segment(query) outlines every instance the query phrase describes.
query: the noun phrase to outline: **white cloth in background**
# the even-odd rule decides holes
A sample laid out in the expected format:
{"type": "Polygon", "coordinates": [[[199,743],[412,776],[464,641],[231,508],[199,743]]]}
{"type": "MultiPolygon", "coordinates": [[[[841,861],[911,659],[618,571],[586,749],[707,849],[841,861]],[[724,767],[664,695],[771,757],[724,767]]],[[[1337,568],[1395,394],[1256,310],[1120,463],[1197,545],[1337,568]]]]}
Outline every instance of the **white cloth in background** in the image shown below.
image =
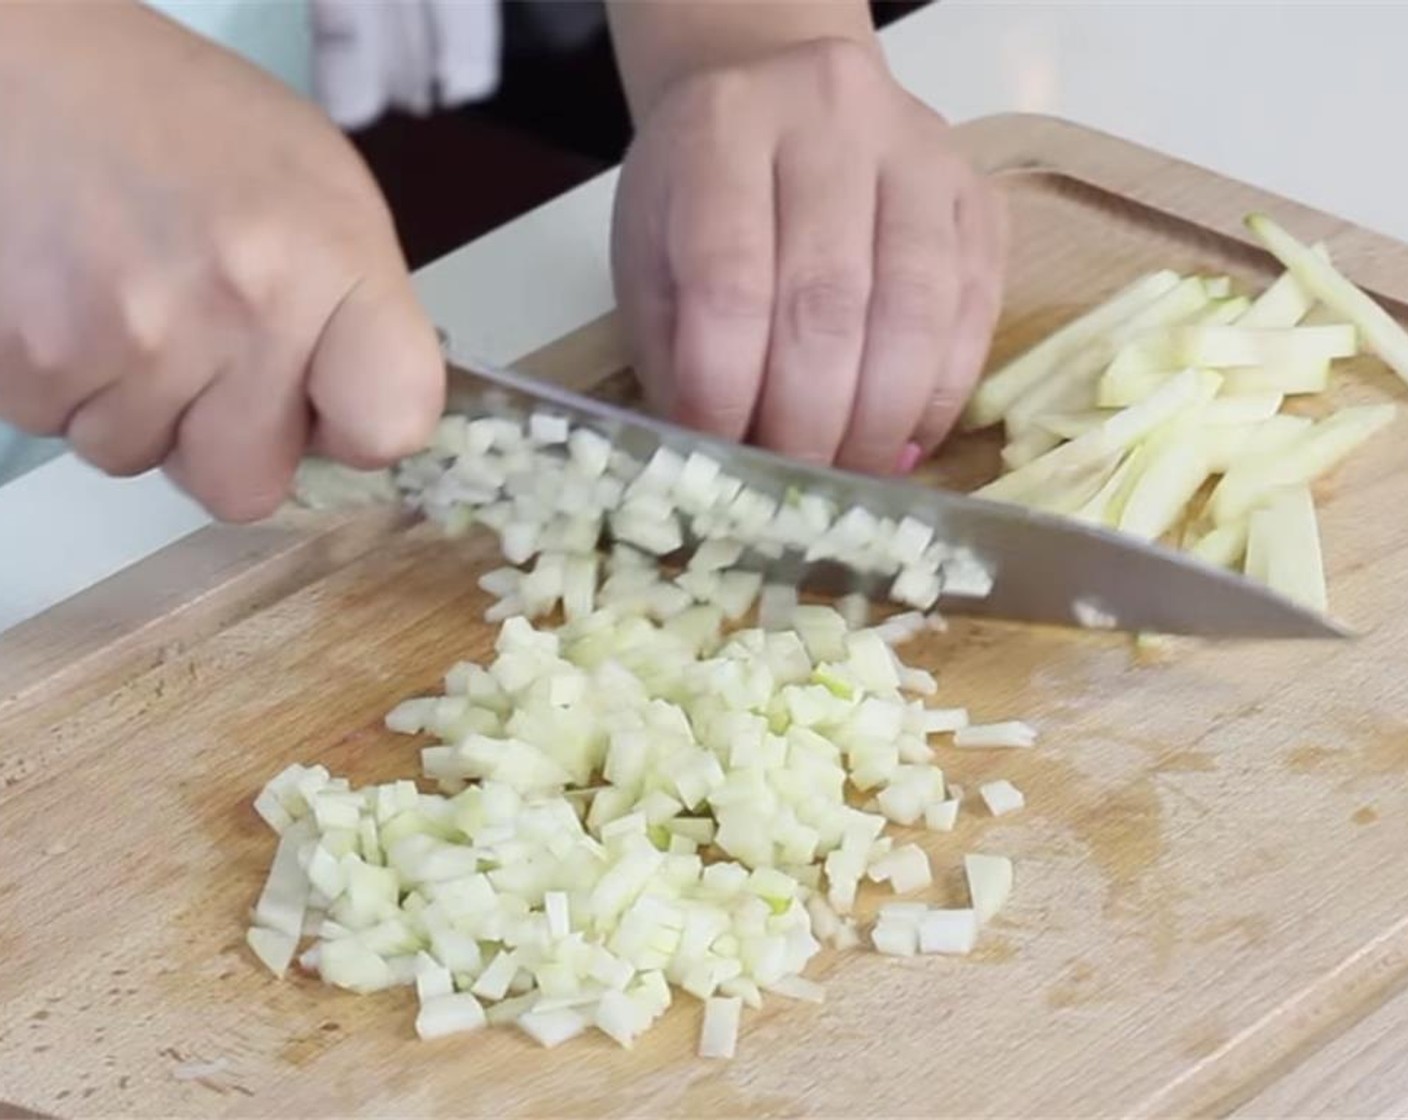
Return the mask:
{"type": "Polygon", "coordinates": [[[319,102],[339,126],[352,130],[370,125],[391,108],[422,116],[438,108],[451,108],[493,96],[500,82],[502,27],[499,0],[311,0],[314,54],[314,88],[319,102]]]}

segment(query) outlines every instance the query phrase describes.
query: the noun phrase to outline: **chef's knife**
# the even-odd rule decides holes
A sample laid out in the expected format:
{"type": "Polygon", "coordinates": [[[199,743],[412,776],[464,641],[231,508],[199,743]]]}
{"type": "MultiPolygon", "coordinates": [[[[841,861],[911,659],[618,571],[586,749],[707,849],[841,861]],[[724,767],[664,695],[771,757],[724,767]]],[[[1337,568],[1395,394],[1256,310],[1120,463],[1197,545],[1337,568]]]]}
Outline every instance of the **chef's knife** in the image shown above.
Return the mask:
{"type": "MultiPolygon", "coordinates": [[[[980,597],[945,593],[937,606],[946,613],[1061,625],[1098,626],[1125,631],[1227,638],[1343,638],[1349,635],[1334,622],[1249,580],[1164,547],[1067,519],[1008,504],[982,500],[900,479],[874,477],[802,463],[758,448],[721,440],[461,354],[442,333],[450,368],[449,411],[472,415],[498,414],[521,417],[544,410],[595,430],[642,462],[663,446],[685,456],[697,451],[716,460],[728,474],[779,500],[793,489],[828,497],[841,511],[858,505],[878,517],[913,517],[933,527],[937,539],[972,553],[993,577],[990,592],[980,597]]],[[[878,600],[888,588],[888,578],[872,573],[859,573],[832,563],[809,563],[793,552],[777,560],[749,551],[740,564],[763,569],[769,579],[834,593],[858,590],[878,600]]]]}

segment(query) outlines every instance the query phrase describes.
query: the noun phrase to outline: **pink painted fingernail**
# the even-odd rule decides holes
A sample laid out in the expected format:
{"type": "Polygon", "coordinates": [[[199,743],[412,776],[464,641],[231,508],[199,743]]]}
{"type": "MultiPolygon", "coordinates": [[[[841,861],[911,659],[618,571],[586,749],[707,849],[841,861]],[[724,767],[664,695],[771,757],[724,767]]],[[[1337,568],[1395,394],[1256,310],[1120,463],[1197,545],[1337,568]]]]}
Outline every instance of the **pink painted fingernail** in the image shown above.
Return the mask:
{"type": "Polygon", "coordinates": [[[900,455],[896,468],[897,473],[905,475],[912,473],[919,463],[923,455],[923,448],[918,444],[911,441],[905,445],[900,455]]]}

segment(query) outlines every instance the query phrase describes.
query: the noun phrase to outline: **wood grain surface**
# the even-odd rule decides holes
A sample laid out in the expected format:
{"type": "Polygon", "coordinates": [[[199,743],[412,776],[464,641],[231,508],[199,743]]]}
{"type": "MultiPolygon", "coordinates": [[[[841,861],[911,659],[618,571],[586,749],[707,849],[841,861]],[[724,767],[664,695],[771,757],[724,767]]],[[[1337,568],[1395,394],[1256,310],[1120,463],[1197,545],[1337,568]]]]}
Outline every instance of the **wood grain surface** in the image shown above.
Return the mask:
{"type": "MultiPolygon", "coordinates": [[[[289,518],[255,530],[208,529],[2,637],[0,651],[0,1106],[57,1115],[966,1116],[1401,1114],[1408,1099],[1408,780],[1408,583],[1408,419],[1353,458],[1320,496],[1333,609],[1361,637],[1344,644],[1187,646],[1157,664],[1138,661],[1120,638],[965,623],[909,652],[941,677],[940,699],[969,705],[979,719],[1027,716],[1044,732],[1037,751],[941,759],[956,782],[1008,776],[1027,793],[1028,811],[999,821],[971,811],[954,834],[923,837],[939,872],[934,899],[960,898],[963,851],[1000,851],[1017,859],[1015,896],[972,959],[888,960],[869,953],[825,954],[811,971],[829,993],[820,1007],[775,1001],[747,1020],[736,1061],[710,1064],[693,1057],[699,1007],[685,997],[631,1053],[596,1035],[547,1053],[512,1031],[417,1043],[409,992],[359,998],[307,980],[273,982],[242,947],[243,925],[274,848],[249,801],[286,762],[318,760],[360,782],[414,774],[415,750],[379,726],[395,700],[431,687],[453,660],[487,655],[492,637],[474,579],[495,553],[482,537],[450,542],[385,513],[289,518]]],[[[1276,269],[1240,232],[1244,212],[1263,207],[1307,239],[1323,238],[1345,271],[1389,300],[1408,295],[1408,250],[1363,230],[1112,138],[1044,118],[994,117],[961,129],[964,144],[1004,183],[1015,219],[1011,274],[996,356],[1001,359],[1149,268],[1218,269],[1261,287],[1276,269]]],[[[612,322],[602,321],[536,356],[536,368],[589,385],[624,365],[612,322]]],[[[1404,398],[1403,387],[1370,360],[1339,376],[1334,403],[1404,398]]],[[[991,441],[971,438],[948,450],[934,475],[968,485],[994,468],[991,441]]]]}

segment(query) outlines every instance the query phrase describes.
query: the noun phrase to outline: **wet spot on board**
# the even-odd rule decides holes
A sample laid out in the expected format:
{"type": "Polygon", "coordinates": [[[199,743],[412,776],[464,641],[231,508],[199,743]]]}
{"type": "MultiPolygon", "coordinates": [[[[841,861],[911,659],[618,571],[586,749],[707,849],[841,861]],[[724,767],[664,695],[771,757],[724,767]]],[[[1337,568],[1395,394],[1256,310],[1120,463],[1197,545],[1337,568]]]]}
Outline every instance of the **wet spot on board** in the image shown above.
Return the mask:
{"type": "Polygon", "coordinates": [[[1292,750],[1286,757],[1286,768],[1294,773],[1303,774],[1314,773],[1333,760],[1337,752],[1320,746],[1307,745],[1292,750]]]}
{"type": "Polygon", "coordinates": [[[1157,864],[1163,853],[1162,808],[1152,782],[1146,777],[1104,798],[1075,820],[1074,830],[1111,886],[1112,901],[1116,901],[1131,893],[1145,874],[1157,864]]]}
{"type": "Polygon", "coordinates": [[[803,1114],[797,1101],[786,1096],[774,1093],[758,1093],[750,1084],[734,1084],[725,1071],[694,1078],[686,1087],[680,1101],[684,1115],[700,1115],[710,1113],[739,1116],[794,1116],[803,1114]]]}
{"type": "Polygon", "coordinates": [[[1108,890],[1104,913],[1110,917],[1135,917],[1141,933],[1149,940],[1158,969],[1170,967],[1178,938],[1178,921],[1174,895],[1167,889],[1151,889],[1153,874],[1164,853],[1163,809],[1152,778],[1147,776],[1108,795],[1075,819],[1072,830],[1104,877],[1108,890]]]}
{"type": "Polygon", "coordinates": [[[1006,939],[991,936],[982,939],[967,958],[969,962],[980,964],[1000,964],[1014,959],[1019,951],[1016,945],[1006,939]]]}
{"type": "Polygon", "coordinates": [[[318,1031],[293,1036],[281,1047],[279,1056],[284,1061],[296,1067],[302,1067],[313,1061],[328,1049],[338,1040],[338,1034],[321,1027],[318,1031]]]}
{"type": "Polygon", "coordinates": [[[1368,771],[1376,773],[1390,773],[1408,771],[1408,727],[1400,726],[1380,727],[1364,741],[1360,751],[1361,760],[1368,771]]]}
{"type": "Polygon", "coordinates": [[[1046,992],[1046,1005],[1053,1010],[1061,1010],[1096,1002],[1105,997],[1101,987],[1097,981],[1097,969],[1087,962],[1078,961],[1046,992]]]}
{"type": "Polygon", "coordinates": [[[1351,816],[1351,821],[1357,825],[1366,825],[1374,823],[1379,819],[1379,815],[1375,809],[1371,806],[1363,806],[1355,811],[1351,816]]]}

